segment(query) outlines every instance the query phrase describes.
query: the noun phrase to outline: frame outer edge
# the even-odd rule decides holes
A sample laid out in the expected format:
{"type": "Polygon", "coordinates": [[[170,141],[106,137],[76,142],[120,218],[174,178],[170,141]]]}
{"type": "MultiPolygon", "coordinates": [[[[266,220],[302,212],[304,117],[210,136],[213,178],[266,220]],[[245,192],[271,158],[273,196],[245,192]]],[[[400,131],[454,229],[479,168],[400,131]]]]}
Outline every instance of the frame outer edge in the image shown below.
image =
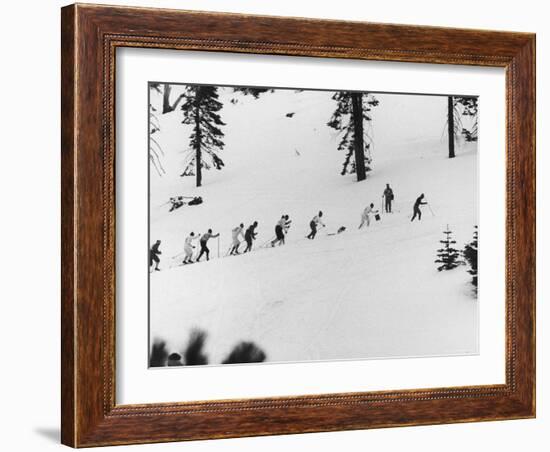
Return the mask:
{"type": "MultiPolygon", "coordinates": [[[[62,443],[74,447],[142,443],[343,430],[409,425],[417,425],[534,417],[534,387],[535,250],[534,209],[535,196],[534,99],[534,35],[502,34],[503,44],[495,49],[495,54],[503,56],[498,60],[484,60],[478,65],[507,66],[513,59],[518,72],[516,98],[519,104],[513,147],[517,153],[517,166],[513,171],[525,191],[512,194],[518,205],[515,222],[520,246],[517,263],[518,335],[518,374],[520,381],[514,395],[504,394],[486,402],[473,396],[469,400],[470,414],[477,405],[484,413],[466,416],[450,409],[443,418],[433,418],[430,409],[437,410],[455,403],[460,397],[451,396],[431,401],[411,400],[409,410],[412,417],[389,418],[386,422],[364,419],[367,410],[387,413],[382,404],[358,405],[334,404],[331,417],[327,415],[328,407],[319,404],[313,412],[288,407],[274,417],[271,426],[257,427],[258,416],[267,416],[269,407],[253,413],[245,406],[235,417],[228,416],[229,411],[220,406],[215,414],[136,413],[132,416],[118,416],[116,407],[109,404],[111,395],[105,384],[113,376],[114,364],[102,361],[112,345],[105,335],[109,333],[111,319],[105,319],[98,310],[102,294],[112,286],[105,283],[108,272],[103,274],[103,288],[96,286],[101,274],[96,262],[109,258],[97,246],[99,232],[112,232],[111,226],[105,229],[105,218],[95,209],[105,200],[111,185],[97,182],[105,177],[105,157],[97,130],[107,130],[102,122],[105,106],[100,87],[105,74],[98,75],[97,68],[105,64],[104,38],[114,29],[138,34],[151,32],[148,24],[143,22],[143,15],[127,9],[85,5],[72,5],[62,9],[62,197],[62,366],[62,443]],[[309,425],[303,418],[312,413],[309,425]],[[423,419],[418,420],[416,412],[423,414],[423,419]],[[182,432],[181,427],[190,428],[182,432]]],[[[158,10],[148,9],[159,21],[151,27],[166,25],[177,37],[180,33],[169,19],[158,10]]],[[[448,64],[478,64],[461,53],[452,63],[441,57],[441,62],[448,64]]],[[[358,50],[353,46],[333,51],[352,59],[358,50]]],[[[389,61],[404,61],[409,50],[390,53],[389,61]]],[[[413,59],[420,62],[432,62],[436,57],[428,51],[413,59]]],[[[236,42],[220,51],[247,51],[236,42]]],[[[384,38],[385,25],[373,25],[377,30],[377,40],[384,38]]],[[[205,34],[195,23],[189,33],[205,34]]],[[[301,48],[296,53],[309,55],[314,51],[301,48]]],[[[268,49],[286,44],[268,42],[268,49]]],[[[409,26],[395,26],[405,33],[409,26]]],[[[216,21],[224,18],[224,14],[216,14],[216,21]]],[[[374,59],[357,54],[360,59],[374,59]]],[[[210,21],[214,15],[206,13],[210,21]]]]}
{"type": "Polygon", "coordinates": [[[518,137],[518,173],[522,187],[515,192],[519,219],[517,221],[519,243],[518,248],[518,303],[522,306],[518,313],[517,325],[520,329],[517,354],[518,364],[524,377],[518,393],[525,411],[525,416],[536,418],[536,254],[536,35],[532,34],[528,42],[516,56],[514,63],[517,67],[517,84],[522,95],[517,95],[518,117],[517,133],[518,137]]]}
{"type": "Polygon", "coordinates": [[[61,337],[61,443],[75,448],[77,444],[76,381],[76,297],[75,293],[76,269],[75,248],[76,242],[75,235],[76,231],[75,224],[76,215],[75,208],[76,156],[76,116],[77,112],[76,99],[76,5],[71,5],[61,8],[61,174],[61,337]]]}

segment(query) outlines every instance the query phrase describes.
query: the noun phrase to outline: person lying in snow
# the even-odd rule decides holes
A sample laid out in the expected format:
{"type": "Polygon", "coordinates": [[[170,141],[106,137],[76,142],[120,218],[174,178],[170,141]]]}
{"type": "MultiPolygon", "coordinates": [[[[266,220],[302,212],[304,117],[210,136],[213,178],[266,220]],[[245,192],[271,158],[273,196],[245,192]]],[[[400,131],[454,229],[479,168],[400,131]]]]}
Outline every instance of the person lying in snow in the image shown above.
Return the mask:
{"type": "Polygon", "coordinates": [[[171,197],[169,203],[170,201],[171,205],[169,212],[171,212],[179,208],[184,205],[183,197],[181,196],[177,196],[179,197],[171,197]]]}
{"type": "Polygon", "coordinates": [[[169,212],[171,212],[181,207],[186,204],[191,205],[189,206],[202,204],[203,200],[202,201],[202,197],[194,197],[189,201],[186,203],[185,201],[186,197],[182,196],[177,196],[179,197],[171,197],[169,201],[171,205],[169,212]]]}

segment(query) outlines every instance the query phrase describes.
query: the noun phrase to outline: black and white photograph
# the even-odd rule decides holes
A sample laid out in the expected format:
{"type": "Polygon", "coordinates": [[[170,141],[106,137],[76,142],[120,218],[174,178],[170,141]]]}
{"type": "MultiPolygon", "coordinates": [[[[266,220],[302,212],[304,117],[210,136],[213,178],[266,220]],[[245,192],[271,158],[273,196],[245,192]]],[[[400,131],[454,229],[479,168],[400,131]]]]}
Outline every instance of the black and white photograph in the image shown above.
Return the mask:
{"type": "Polygon", "coordinates": [[[149,173],[149,239],[148,248],[149,284],[149,367],[272,363],[477,355],[479,351],[478,252],[479,216],[478,146],[480,98],[472,93],[410,93],[307,89],[300,87],[233,86],[150,80],[148,88],[148,149],[149,173]]]}

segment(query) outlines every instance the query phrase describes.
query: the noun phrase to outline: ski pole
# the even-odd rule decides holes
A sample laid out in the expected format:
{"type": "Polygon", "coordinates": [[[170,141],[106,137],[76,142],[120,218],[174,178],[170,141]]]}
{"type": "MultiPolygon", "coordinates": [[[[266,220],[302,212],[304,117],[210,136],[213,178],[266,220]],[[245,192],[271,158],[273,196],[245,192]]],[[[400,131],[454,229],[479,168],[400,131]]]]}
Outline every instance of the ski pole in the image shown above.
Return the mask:
{"type": "Polygon", "coordinates": [[[220,256],[220,240],[218,235],[217,242],[217,249],[218,259],[220,256]]]}
{"type": "Polygon", "coordinates": [[[432,214],[432,216],[436,217],[435,216],[435,215],[432,209],[430,204],[428,202],[427,204],[429,209],[432,214]]]}

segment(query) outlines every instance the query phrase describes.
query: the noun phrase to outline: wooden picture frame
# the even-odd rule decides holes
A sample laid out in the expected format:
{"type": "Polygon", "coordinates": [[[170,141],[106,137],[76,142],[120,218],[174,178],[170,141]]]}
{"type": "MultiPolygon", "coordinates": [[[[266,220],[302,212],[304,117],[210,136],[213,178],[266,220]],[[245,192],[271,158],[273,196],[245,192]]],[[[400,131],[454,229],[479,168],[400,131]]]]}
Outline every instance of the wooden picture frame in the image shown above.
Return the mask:
{"type": "Polygon", "coordinates": [[[527,418],[535,417],[535,38],[534,34],[275,17],[75,4],[62,8],[62,383],[62,443],[78,447],[360,429],[384,427],[527,418]],[[115,50],[119,47],[135,47],[338,58],[501,67],[506,68],[506,383],[501,385],[440,388],[201,402],[181,402],[122,406],[115,403],[115,149],[115,50]]]}

